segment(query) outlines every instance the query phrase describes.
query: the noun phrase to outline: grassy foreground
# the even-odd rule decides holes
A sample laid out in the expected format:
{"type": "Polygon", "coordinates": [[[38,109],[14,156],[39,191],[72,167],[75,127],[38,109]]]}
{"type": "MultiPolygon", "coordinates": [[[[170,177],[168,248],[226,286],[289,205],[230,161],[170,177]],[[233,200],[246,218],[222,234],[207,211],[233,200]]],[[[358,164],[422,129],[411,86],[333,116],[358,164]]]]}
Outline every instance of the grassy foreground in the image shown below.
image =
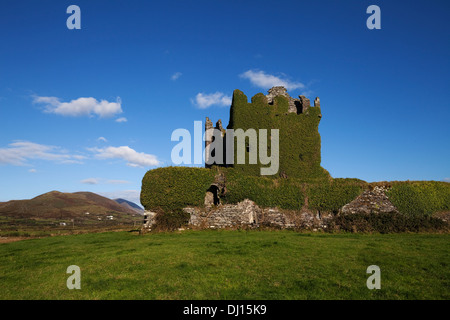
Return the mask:
{"type": "Polygon", "coordinates": [[[186,231],[181,233],[148,234],[143,236],[127,232],[117,232],[53,237],[0,244],[0,299],[347,299],[450,299],[450,234],[308,234],[289,231],[186,231]],[[381,270],[381,290],[369,290],[366,286],[368,265],[378,265],[381,270]],[[66,268],[74,264],[81,268],[81,290],[68,290],[66,268]]]}

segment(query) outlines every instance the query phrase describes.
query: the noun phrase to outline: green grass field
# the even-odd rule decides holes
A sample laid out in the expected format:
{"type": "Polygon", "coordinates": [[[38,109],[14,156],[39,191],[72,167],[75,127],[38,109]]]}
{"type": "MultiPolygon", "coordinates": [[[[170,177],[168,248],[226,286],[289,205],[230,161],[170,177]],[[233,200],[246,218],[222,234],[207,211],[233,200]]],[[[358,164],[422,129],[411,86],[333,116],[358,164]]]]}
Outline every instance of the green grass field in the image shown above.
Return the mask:
{"type": "Polygon", "coordinates": [[[450,234],[324,234],[298,233],[291,231],[185,231],[180,233],[164,233],[140,235],[129,232],[116,232],[52,237],[0,244],[0,299],[209,299],[427,299],[450,299],[450,234]],[[78,265],[81,269],[81,290],[69,290],[66,285],[67,277],[66,270],[69,265],[78,265]],[[366,286],[367,275],[366,270],[369,265],[378,265],[381,270],[381,290],[369,290],[366,286]]]}

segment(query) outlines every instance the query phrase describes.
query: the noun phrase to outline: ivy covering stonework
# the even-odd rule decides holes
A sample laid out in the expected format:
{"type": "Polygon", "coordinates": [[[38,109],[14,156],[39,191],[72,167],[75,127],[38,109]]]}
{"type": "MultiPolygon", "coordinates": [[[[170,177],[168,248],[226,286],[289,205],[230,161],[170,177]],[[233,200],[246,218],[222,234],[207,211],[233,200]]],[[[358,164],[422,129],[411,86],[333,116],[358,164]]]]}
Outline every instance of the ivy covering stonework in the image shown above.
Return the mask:
{"type": "MultiPolygon", "coordinates": [[[[297,99],[291,98],[283,87],[273,87],[267,96],[261,93],[255,94],[250,103],[242,91],[234,90],[228,129],[256,129],[279,129],[279,167],[278,174],[261,176],[260,170],[264,165],[260,163],[248,164],[249,156],[246,148],[246,164],[214,164],[206,168],[190,167],[165,167],[148,171],[142,180],[141,203],[148,210],[160,213],[158,219],[168,224],[179,215],[184,215],[180,221],[188,219],[182,209],[188,207],[205,207],[205,193],[213,184],[217,185],[216,177],[221,176],[220,189],[220,204],[236,204],[246,199],[252,200],[262,208],[274,207],[296,211],[305,210],[337,214],[343,206],[351,202],[375,185],[382,184],[385,188],[385,193],[400,215],[409,218],[427,218],[438,212],[450,212],[450,183],[433,181],[403,181],[370,183],[357,179],[332,178],[326,169],[321,167],[321,139],[318,129],[321,118],[320,100],[316,98],[313,106],[309,106],[309,100],[302,96],[297,99]]],[[[270,155],[271,142],[269,138],[267,155],[270,155]]],[[[354,221],[350,217],[340,219],[345,222],[354,221]]],[[[235,142],[233,151],[236,158],[237,146],[235,142]]],[[[369,217],[361,216],[360,221],[366,221],[369,217]]],[[[379,216],[380,221],[387,218],[379,216]]],[[[216,127],[222,127],[220,121],[216,127]]],[[[401,217],[395,221],[403,221],[401,217]]]]}
{"type": "MultiPolygon", "coordinates": [[[[313,179],[329,179],[330,175],[321,165],[321,140],[318,128],[321,117],[321,111],[320,106],[308,107],[304,113],[289,112],[289,98],[281,95],[274,97],[272,104],[268,103],[266,96],[260,93],[254,96],[249,104],[246,96],[240,90],[234,90],[230,113],[229,129],[256,129],[279,129],[279,174],[286,177],[299,178],[305,181],[313,179]]],[[[257,164],[244,164],[236,164],[232,166],[243,175],[259,176],[262,165],[259,160],[257,164]]],[[[270,138],[268,144],[268,154],[270,154],[270,138]]],[[[237,155],[237,144],[235,144],[235,156],[237,155]]],[[[275,174],[274,178],[280,176],[275,174]]]]}

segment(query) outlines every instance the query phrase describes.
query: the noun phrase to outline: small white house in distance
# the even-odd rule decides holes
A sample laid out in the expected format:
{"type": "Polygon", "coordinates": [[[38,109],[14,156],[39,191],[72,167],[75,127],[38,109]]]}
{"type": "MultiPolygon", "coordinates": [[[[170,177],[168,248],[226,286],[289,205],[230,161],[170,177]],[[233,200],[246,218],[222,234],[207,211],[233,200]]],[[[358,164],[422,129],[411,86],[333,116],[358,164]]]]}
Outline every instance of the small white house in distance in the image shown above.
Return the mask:
{"type": "Polygon", "coordinates": [[[113,220],[113,216],[111,215],[107,216],[106,215],[106,219],[111,220],[113,220]]]}
{"type": "Polygon", "coordinates": [[[66,226],[66,223],[64,222],[60,222],[60,226],[66,226]]]}
{"type": "Polygon", "coordinates": [[[90,213],[89,212],[85,212],[85,215],[89,215],[90,213]]]}

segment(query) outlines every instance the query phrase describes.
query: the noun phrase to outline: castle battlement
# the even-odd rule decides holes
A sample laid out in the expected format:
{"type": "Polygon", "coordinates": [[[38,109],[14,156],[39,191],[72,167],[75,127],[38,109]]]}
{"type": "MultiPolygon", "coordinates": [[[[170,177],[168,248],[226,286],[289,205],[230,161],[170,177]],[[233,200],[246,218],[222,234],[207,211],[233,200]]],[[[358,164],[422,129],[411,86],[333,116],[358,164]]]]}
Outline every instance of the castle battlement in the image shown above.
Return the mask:
{"type": "MultiPolygon", "coordinates": [[[[286,88],[282,86],[275,86],[268,90],[268,94],[266,95],[267,101],[272,106],[275,96],[283,96],[287,98],[289,102],[289,106],[288,113],[295,113],[299,114],[301,113],[305,113],[310,106],[310,100],[303,95],[300,95],[298,99],[291,97],[288,93],[286,88]]],[[[314,106],[320,107],[320,100],[317,96],[314,101],[314,106]]]]}

